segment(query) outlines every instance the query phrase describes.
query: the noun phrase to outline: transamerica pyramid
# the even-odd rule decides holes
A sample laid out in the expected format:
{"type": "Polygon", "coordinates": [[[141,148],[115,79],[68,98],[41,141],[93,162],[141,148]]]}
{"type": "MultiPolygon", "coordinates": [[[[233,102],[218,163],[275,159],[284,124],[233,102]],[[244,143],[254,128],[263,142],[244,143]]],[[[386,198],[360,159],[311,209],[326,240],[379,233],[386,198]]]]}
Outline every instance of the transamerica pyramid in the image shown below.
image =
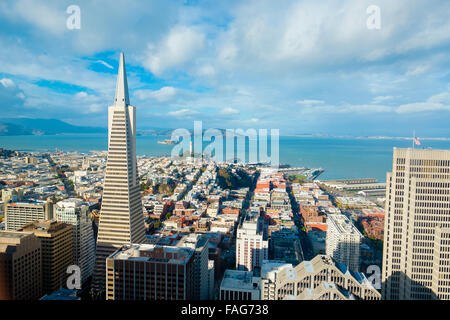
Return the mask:
{"type": "Polygon", "coordinates": [[[136,108],[130,105],[124,55],[121,52],[114,104],[108,108],[108,155],[103,187],[103,193],[97,240],[96,263],[93,281],[93,289],[97,294],[104,293],[106,278],[106,268],[105,264],[106,258],[123,245],[133,243],[142,243],[146,241],[142,203],[137,169],[136,150],[136,108]]]}

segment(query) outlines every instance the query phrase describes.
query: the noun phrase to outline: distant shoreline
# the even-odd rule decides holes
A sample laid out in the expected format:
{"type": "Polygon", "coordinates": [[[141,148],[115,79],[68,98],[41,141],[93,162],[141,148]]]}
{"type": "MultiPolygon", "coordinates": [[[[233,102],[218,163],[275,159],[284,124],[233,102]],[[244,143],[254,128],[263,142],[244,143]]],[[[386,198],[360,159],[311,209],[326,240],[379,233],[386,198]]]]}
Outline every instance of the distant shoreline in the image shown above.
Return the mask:
{"type": "MultiPolygon", "coordinates": [[[[346,136],[324,135],[299,135],[293,134],[291,135],[279,135],[281,136],[288,137],[311,138],[325,138],[348,139],[357,139],[378,140],[411,140],[414,138],[410,137],[400,137],[378,136],[346,136]]],[[[438,141],[450,141],[450,137],[418,137],[419,140],[438,141]]]]}
{"type": "MultiPolygon", "coordinates": [[[[353,139],[357,140],[361,139],[372,140],[412,140],[412,137],[401,137],[379,136],[350,136],[311,134],[281,134],[278,136],[283,137],[310,138],[319,138],[342,139],[353,139]]],[[[0,137],[31,137],[54,136],[71,136],[75,135],[84,136],[107,136],[106,132],[98,132],[94,133],[66,133],[44,134],[30,134],[8,135],[0,135],[0,137]]],[[[450,141],[450,137],[418,137],[419,140],[424,141],[450,141]]],[[[144,134],[138,132],[137,137],[166,137],[171,136],[166,134],[144,134]]]]}

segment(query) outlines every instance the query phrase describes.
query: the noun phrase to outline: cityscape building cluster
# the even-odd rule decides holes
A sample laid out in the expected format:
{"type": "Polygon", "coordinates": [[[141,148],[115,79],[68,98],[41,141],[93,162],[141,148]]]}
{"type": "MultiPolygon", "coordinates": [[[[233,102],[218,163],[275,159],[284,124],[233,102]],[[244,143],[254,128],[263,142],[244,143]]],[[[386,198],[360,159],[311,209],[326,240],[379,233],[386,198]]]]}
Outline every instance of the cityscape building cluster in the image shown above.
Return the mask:
{"type": "Polygon", "coordinates": [[[369,300],[392,299],[450,299],[450,151],[421,149],[394,149],[392,171],[387,174],[386,184],[374,179],[348,179],[325,181],[314,179],[309,173],[322,171],[302,168],[277,169],[258,163],[215,162],[207,157],[194,156],[191,142],[190,151],[179,157],[136,156],[136,108],[130,104],[124,57],[121,53],[114,102],[108,109],[108,151],[74,152],[2,152],[0,171],[0,299],[17,300],[75,300],[80,299],[135,300],[369,300]],[[79,271],[80,286],[69,286],[73,268],[79,271]],[[381,270],[381,277],[372,277],[374,268],[381,270]],[[299,172],[309,172],[307,176],[298,176],[299,172]]]}

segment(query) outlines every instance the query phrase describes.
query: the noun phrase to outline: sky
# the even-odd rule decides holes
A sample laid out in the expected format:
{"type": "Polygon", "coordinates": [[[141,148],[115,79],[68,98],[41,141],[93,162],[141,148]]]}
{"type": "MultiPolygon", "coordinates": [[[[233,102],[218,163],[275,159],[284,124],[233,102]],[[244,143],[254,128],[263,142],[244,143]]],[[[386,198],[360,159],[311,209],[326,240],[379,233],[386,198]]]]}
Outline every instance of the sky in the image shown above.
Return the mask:
{"type": "Polygon", "coordinates": [[[137,129],[160,128],[192,128],[194,121],[202,121],[204,128],[251,128],[280,129],[280,135],[315,133],[343,135],[411,136],[414,129],[419,137],[450,137],[450,1],[446,0],[377,0],[269,1],[199,0],[193,1],[89,0],[1,0],[0,8],[0,118],[22,117],[59,119],[77,125],[107,127],[107,107],[113,103],[119,55],[122,50],[125,54],[131,103],[137,108],[137,129]],[[72,14],[66,8],[76,4],[80,10],[80,29],[70,29],[66,25],[72,14]],[[379,28],[368,28],[367,21],[374,15],[366,10],[372,5],[379,7],[379,28]]]}

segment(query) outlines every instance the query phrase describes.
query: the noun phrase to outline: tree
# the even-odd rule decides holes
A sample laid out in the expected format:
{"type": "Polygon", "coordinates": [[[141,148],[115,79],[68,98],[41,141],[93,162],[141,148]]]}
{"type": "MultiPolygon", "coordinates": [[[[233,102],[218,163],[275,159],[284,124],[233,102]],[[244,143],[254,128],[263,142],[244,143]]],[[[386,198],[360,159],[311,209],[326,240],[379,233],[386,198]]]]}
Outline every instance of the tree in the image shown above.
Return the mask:
{"type": "Polygon", "coordinates": [[[68,180],[68,184],[71,189],[74,189],[74,182],[72,180],[68,180]]]}
{"type": "Polygon", "coordinates": [[[302,176],[296,175],[290,175],[289,177],[288,175],[288,180],[292,183],[298,183],[302,184],[306,182],[307,181],[307,177],[303,175],[302,176]]]}
{"type": "Polygon", "coordinates": [[[174,192],[175,188],[175,184],[160,184],[157,189],[158,191],[158,193],[164,194],[168,196],[172,195],[174,192]]]}

